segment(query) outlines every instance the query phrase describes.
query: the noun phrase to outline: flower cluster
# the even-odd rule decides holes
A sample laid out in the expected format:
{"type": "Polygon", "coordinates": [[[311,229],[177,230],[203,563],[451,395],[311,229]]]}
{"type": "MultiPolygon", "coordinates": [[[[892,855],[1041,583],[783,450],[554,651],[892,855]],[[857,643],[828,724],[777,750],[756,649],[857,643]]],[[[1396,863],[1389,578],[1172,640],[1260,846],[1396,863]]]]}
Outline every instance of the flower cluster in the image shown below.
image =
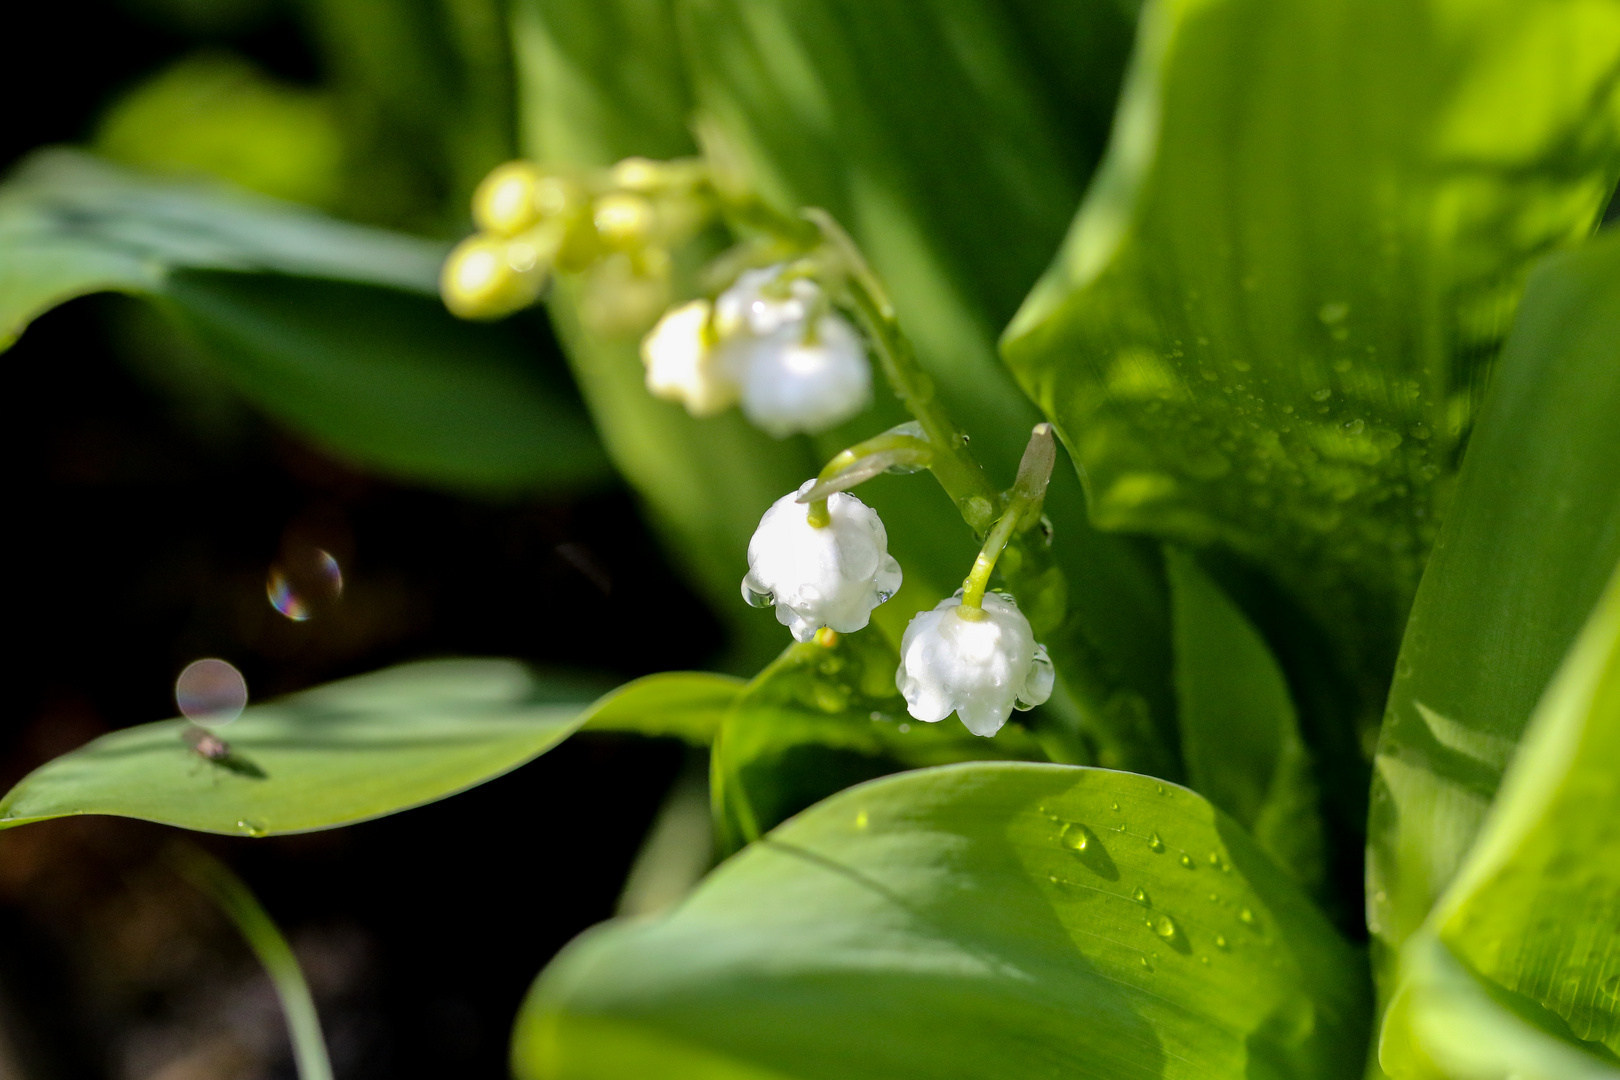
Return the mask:
{"type": "Polygon", "coordinates": [[[669,311],[642,343],[648,389],[657,396],[683,404],[695,416],[710,416],[738,403],[750,422],[778,437],[823,431],[858,414],[870,401],[872,376],[861,339],[847,320],[830,308],[821,285],[781,264],[745,272],[713,302],[697,300],[669,311]]]}
{"type": "Polygon", "coordinates": [[[441,275],[441,292],[449,309],[465,318],[499,318],[534,303],[553,271],[584,274],[580,315],[595,330],[606,333],[639,332],[668,305],[671,292],[671,250],[696,234],[712,216],[712,203],[706,196],[707,170],[698,162],[657,162],[630,157],[603,173],[549,171],[522,160],[497,167],[483,182],[474,196],[473,215],[480,232],[462,242],[450,255],[441,275]]]}

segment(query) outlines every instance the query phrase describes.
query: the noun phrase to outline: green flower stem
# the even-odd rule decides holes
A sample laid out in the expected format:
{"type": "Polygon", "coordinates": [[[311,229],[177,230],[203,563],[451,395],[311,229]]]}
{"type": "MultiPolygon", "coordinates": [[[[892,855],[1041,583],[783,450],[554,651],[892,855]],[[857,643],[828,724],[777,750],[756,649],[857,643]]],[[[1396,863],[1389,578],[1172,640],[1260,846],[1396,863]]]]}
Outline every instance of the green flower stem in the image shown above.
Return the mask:
{"type": "Polygon", "coordinates": [[[924,440],[900,431],[889,431],[845,449],[831,459],[818,476],[816,485],[799,497],[798,502],[811,504],[808,520],[813,527],[824,527],[831,523],[826,499],[833,493],[846,490],[891,468],[918,470],[930,467],[935,456],[931,445],[924,440]]]}
{"type": "Polygon", "coordinates": [[[331,1080],[333,1075],[312,996],[289,944],[244,882],[221,862],[191,843],[177,842],[168,849],[168,859],[182,877],[211,899],[239,930],[271,978],[285,1014],[300,1080],[331,1080]]]}
{"type": "Polygon", "coordinates": [[[1050,424],[1042,423],[1035,426],[1023,456],[1007,507],[986,538],[972,568],[963,585],[963,597],[959,611],[960,616],[971,620],[982,616],[982,602],[991,574],[1000,555],[1021,525],[1026,526],[1038,518],[1055,460],[1055,442],[1050,424]]]}

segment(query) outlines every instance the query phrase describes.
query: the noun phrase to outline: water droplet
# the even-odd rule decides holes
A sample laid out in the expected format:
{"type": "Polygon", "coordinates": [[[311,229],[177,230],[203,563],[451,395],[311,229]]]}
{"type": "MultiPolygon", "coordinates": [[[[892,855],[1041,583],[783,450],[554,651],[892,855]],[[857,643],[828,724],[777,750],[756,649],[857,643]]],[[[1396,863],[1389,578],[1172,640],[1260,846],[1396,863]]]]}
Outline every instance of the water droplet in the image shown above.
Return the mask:
{"type": "Polygon", "coordinates": [[[1359,418],[1345,421],[1342,426],[1345,431],[1353,435],[1361,433],[1365,428],[1365,421],[1359,418]]]}
{"type": "Polygon", "coordinates": [[[269,830],[261,823],[245,819],[236,821],[236,827],[242,834],[252,837],[265,837],[269,830]]]}
{"type": "Polygon", "coordinates": [[[1239,920],[1250,927],[1256,925],[1256,917],[1249,908],[1245,907],[1239,911],[1239,920]]]}
{"type": "Polygon", "coordinates": [[[1060,839],[1061,844],[1070,850],[1078,852],[1085,851],[1090,843],[1090,833],[1085,826],[1079,823],[1070,823],[1064,827],[1060,839]]]}
{"type": "Polygon", "coordinates": [[[1432,433],[1426,425],[1420,423],[1413,425],[1410,429],[1410,433],[1412,437],[1420,441],[1429,439],[1432,433]]]}
{"type": "Polygon", "coordinates": [[[1152,964],[1146,956],[1142,956],[1140,959],[1141,966],[1148,971],[1153,971],[1152,964]]]}
{"type": "Polygon", "coordinates": [[[326,550],[311,547],[292,551],[284,555],[270,568],[266,584],[267,598],[274,609],[292,622],[305,622],[332,605],[342,594],[344,586],[343,576],[337,560],[326,550]]]}
{"type": "Polygon", "coordinates": [[[1158,936],[1168,941],[1175,939],[1179,932],[1178,928],[1171,916],[1161,913],[1151,924],[1154,931],[1158,936]]]}
{"type": "Polygon", "coordinates": [[[746,578],[742,585],[742,597],[749,606],[755,608],[764,608],[773,606],[775,602],[774,594],[769,591],[761,591],[753,589],[746,578]]]}
{"type": "Polygon", "coordinates": [[[240,716],[247,704],[248,690],[242,674],[232,665],[221,659],[208,658],[195,661],[182,670],[175,683],[175,699],[180,712],[193,723],[201,727],[216,728],[230,723],[240,716]]]}
{"type": "Polygon", "coordinates": [[[1207,966],[1210,964],[1210,958],[1206,955],[1202,955],[1204,956],[1200,956],[1200,964],[1207,966]]]}
{"type": "Polygon", "coordinates": [[[1110,809],[1115,812],[1119,812],[1120,808],[1119,804],[1116,802],[1110,804],[1110,809]]]}
{"type": "Polygon", "coordinates": [[[1328,388],[1322,388],[1312,393],[1311,397],[1314,401],[1321,402],[1326,402],[1332,397],[1332,391],[1328,388]]]}
{"type": "Polygon", "coordinates": [[[1211,851],[1208,856],[1208,861],[1211,866],[1219,866],[1221,863],[1221,859],[1219,853],[1215,851],[1211,851]]]}
{"type": "Polygon", "coordinates": [[[868,810],[862,809],[857,814],[855,818],[855,827],[858,829],[867,829],[869,822],[868,810]]]}
{"type": "Polygon", "coordinates": [[[1182,866],[1189,869],[1193,869],[1195,865],[1193,860],[1189,854],[1183,853],[1179,860],[1182,866]]]}
{"type": "Polygon", "coordinates": [[[1163,795],[1165,794],[1165,787],[1161,784],[1155,784],[1155,790],[1156,794],[1163,795]]]}
{"type": "Polygon", "coordinates": [[[1135,902],[1144,906],[1151,906],[1151,902],[1146,891],[1139,887],[1133,890],[1132,898],[1135,902]]]}
{"type": "Polygon", "coordinates": [[[1223,935],[1216,935],[1214,942],[1218,949],[1227,950],[1229,947],[1227,940],[1223,935]]]}
{"type": "Polygon", "coordinates": [[[1165,845],[1156,831],[1149,836],[1148,845],[1152,851],[1161,853],[1165,850],[1165,845]]]}

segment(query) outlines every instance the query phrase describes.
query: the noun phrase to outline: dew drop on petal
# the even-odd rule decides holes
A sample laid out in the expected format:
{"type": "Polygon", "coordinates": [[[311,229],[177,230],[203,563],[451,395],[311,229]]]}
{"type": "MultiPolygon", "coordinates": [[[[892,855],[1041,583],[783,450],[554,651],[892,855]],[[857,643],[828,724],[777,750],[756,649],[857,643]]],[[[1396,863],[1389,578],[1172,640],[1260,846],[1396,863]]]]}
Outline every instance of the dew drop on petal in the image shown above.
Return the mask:
{"type": "Polygon", "coordinates": [[[775,602],[774,594],[768,591],[758,591],[752,588],[745,582],[742,587],[742,596],[746,603],[752,608],[765,608],[773,606],[775,602]]]}
{"type": "Polygon", "coordinates": [[[221,727],[235,720],[247,706],[248,692],[244,677],[234,666],[221,659],[209,658],[194,661],[183,669],[175,683],[175,699],[180,712],[194,724],[206,728],[221,727]]]}

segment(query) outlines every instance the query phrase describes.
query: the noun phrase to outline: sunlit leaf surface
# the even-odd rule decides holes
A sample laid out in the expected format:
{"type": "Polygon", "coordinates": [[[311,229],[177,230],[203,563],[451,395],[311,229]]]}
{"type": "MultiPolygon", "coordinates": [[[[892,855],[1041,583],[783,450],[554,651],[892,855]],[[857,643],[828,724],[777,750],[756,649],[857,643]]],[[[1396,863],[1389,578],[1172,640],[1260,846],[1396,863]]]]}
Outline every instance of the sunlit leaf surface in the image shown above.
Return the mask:
{"type": "Polygon", "coordinates": [[[74,297],[112,289],[154,298],[202,342],[215,370],[250,401],[316,444],[374,471],[453,488],[500,492],[601,482],[611,471],[566,375],[544,370],[539,335],[460,322],[445,312],[437,296],[439,244],[340,222],[304,209],[216,186],[150,179],[64,149],[36,153],[0,190],[0,343],[10,343],[37,314],[74,297]]]}
{"type": "Polygon", "coordinates": [[[1620,238],[1604,235],[1585,249],[1552,261],[1533,278],[1473,436],[1441,536],[1417,597],[1400,655],[1377,755],[1369,830],[1368,912],[1371,929],[1386,944],[1397,947],[1425,918],[1467,853],[1539,697],[1587,617],[1620,556],[1620,453],[1616,453],[1615,424],[1620,404],[1620,238]]]}
{"type": "Polygon", "coordinates": [[[1104,526],[1222,545],[1266,567],[1330,637],[1369,740],[1409,603],[1434,535],[1449,473],[1532,258],[1581,238],[1592,226],[1620,171],[1620,9],[1608,3],[1525,0],[1449,4],[1432,0],[1171,0],[1148,8],[1107,157],[1056,262],[1010,326],[1003,349],[1024,386],[1053,418],[1086,470],[1094,518],[1104,526]]]}
{"type": "Polygon", "coordinates": [[[681,672],[646,677],[591,703],[595,688],[582,680],[542,676],[515,662],[498,660],[447,660],[410,664],[342,681],[248,708],[239,719],[220,730],[230,756],[215,762],[198,755],[182,737],[185,721],[166,721],[115,732],[40,767],[0,800],[0,827],[77,814],[110,814],[135,817],[207,832],[260,836],[323,829],[386,815],[439,799],[499,776],[539,755],[587,723],[601,730],[633,731],[703,741],[718,723],[718,712],[736,695],[736,680],[681,672]]]}
{"type": "Polygon", "coordinates": [[[729,1080],[979,1079],[1162,1077],[1168,1079],[1359,1077],[1366,1043],[1366,983],[1360,959],[1236,825],[1190,791],[1134,774],[1029,763],[976,763],[908,773],[845,791],[784,825],[723,866],[667,918],[600,928],[574,944],[542,975],[520,1018],[513,1055],[523,1080],[601,1080],[630,1076],[723,1077],[729,1080]]]}
{"type": "Polygon", "coordinates": [[[1472,851],[1427,921],[1401,952],[1400,990],[1385,1022],[1383,1060],[1395,1077],[1520,1075],[1525,1077],[1620,1076],[1620,947],[1614,930],[1620,917],[1620,710],[1620,573],[1620,569],[1538,707],[1472,851]],[[1442,1021],[1462,1001],[1478,1017],[1501,1014],[1501,1023],[1442,1021]]]}

